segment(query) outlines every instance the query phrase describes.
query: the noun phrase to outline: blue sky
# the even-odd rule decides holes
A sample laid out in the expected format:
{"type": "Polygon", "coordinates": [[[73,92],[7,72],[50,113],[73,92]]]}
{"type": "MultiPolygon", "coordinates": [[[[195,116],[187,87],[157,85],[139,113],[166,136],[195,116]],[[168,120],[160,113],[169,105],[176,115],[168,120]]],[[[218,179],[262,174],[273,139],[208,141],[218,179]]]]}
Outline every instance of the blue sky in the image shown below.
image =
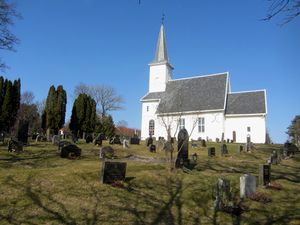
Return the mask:
{"type": "Polygon", "coordinates": [[[12,79],[21,78],[22,91],[32,91],[38,101],[46,98],[50,85],[62,84],[68,93],[67,120],[69,119],[73,102],[72,94],[75,86],[80,82],[88,84],[103,84],[112,86],[125,99],[124,110],[112,113],[115,122],[125,119],[130,127],[140,128],[141,119],[141,109],[140,98],[148,91],[148,63],[153,59],[160,26],[162,13],[166,14],[165,25],[169,59],[174,68],[173,79],[228,71],[230,74],[232,91],[241,91],[267,89],[268,112],[267,127],[274,142],[283,142],[287,139],[286,130],[294,116],[300,113],[300,93],[298,89],[300,81],[300,18],[282,27],[278,25],[282,20],[282,16],[269,22],[260,21],[266,15],[268,0],[254,0],[250,1],[232,0],[225,1],[213,0],[145,0],[139,5],[137,0],[14,0],[23,19],[17,21],[12,29],[21,41],[16,47],[17,52],[1,52],[1,57],[11,68],[3,74],[7,78],[12,79]]]}

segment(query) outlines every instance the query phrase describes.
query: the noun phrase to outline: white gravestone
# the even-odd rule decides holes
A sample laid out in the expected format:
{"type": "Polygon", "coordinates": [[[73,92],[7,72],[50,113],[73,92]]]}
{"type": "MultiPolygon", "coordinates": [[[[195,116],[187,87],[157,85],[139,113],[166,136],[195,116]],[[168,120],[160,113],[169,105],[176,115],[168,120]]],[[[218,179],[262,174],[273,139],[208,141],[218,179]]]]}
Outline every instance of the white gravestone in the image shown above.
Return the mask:
{"type": "Polygon", "coordinates": [[[129,147],[129,141],[125,139],[123,141],[123,147],[124,149],[128,149],[129,147]]]}
{"type": "Polygon", "coordinates": [[[249,174],[246,174],[240,177],[240,196],[241,198],[248,197],[252,194],[256,192],[256,177],[249,174]]]}

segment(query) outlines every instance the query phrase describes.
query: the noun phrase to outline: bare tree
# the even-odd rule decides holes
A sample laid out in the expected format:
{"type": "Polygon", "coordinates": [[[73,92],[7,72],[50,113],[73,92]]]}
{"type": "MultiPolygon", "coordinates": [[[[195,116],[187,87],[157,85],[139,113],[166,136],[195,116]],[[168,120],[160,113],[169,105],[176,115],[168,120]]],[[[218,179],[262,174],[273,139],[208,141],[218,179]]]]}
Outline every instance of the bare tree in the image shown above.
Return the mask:
{"type": "MultiPolygon", "coordinates": [[[[182,104],[182,100],[181,91],[177,91],[175,95],[174,101],[166,101],[164,100],[160,102],[157,109],[159,122],[163,127],[165,130],[167,134],[167,141],[166,145],[168,145],[169,152],[166,152],[166,157],[168,153],[170,155],[169,159],[170,163],[170,168],[171,172],[173,170],[175,166],[175,162],[173,154],[174,148],[173,144],[171,142],[171,137],[175,138],[178,133],[180,129],[180,119],[181,121],[183,115],[182,104]],[[175,106],[176,112],[172,113],[165,113],[168,111],[169,105],[167,104],[175,104],[175,106]]],[[[192,122],[192,126],[190,132],[189,134],[188,132],[188,138],[190,138],[198,122],[199,114],[194,114],[191,118],[192,122]]],[[[181,152],[182,146],[178,150],[177,154],[181,152]]]]}
{"type": "Polygon", "coordinates": [[[112,87],[104,85],[96,85],[90,86],[83,83],[80,83],[80,84],[76,86],[74,92],[74,96],[78,96],[80,93],[84,93],[90,96],[95,100],[97,109],[98,111],[103,117],[107,115],[108,112],[122,109],[121,105],[124,101],[122,97],[116,93],[115,89],[112,87]]]}
{"type": "Polygon", "coordinates": [[[263,20],[267,21],[270,20],[276,16],[280,14],[284,14],[286,16],[285,17],[281,25],[288,23],[300,15],[300,0],[268,0],[270,3],[269,9],[268,10],[267,15],[263,20]]]}
{"type": "MultiPolygon", "coordinates": [[[[16,5],[7,3],[6,0],[0,0],[0,49],[3,50],[14,51],[14,45],[18,43],[18,39],[17,38],[8,28],[14,24],[14,18],[20,18],[20,14],[16,13],[15,6],[16,5]]],[[[0,57],[0,69],[3,70],[7,67],[4,62],[2,62],[0,57]]]]}
{"type": "Polygon", "coordinates": [[[26,91],[22,93],[21,98],[21,104],[26,104],[30,105],[28,104],[33,104],[33,101],[35,97],[33,93],[34,92],[28,91],[26,91]]]}

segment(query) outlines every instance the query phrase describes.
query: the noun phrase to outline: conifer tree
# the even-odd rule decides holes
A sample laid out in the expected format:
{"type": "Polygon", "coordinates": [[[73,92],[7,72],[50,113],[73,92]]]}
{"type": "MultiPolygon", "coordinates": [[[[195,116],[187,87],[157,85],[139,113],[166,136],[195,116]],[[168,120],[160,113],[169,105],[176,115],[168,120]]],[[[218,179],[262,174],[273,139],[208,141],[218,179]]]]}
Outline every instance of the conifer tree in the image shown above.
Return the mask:
{"type": "Polygon", "coordinates": [[[81,137],[84,132],[90,133],[88,132],[93,132],[95,128],[96,114],[96,104],[94,100],[89,96],[85,94],[79,94],[79,95],[76,99],[73,105],[72,113],[70,122],[69,127],[73,134],[80,135],[81,137]]]}
{"type": "Polygon", "coordinates": [[[59,129],[64,125],[65,121],[65,113],[66,109],[67,97],[66,93],[62,85],[58,86],[57,91],[54,86],[53,84],[49,89],[44,112],[42,116],[42,126],[43,126],[47,129],[53,130],[55,134],[57,134],[59,129]]]}

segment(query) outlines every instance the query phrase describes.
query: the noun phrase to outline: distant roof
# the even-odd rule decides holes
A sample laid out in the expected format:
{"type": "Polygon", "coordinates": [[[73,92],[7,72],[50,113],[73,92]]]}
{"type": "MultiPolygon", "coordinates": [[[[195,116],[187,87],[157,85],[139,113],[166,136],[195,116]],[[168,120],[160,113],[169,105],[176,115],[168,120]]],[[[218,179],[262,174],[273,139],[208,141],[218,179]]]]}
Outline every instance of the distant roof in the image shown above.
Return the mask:
{"type": "Polygon", "coordinates": [[[153,92],[149,93],[142,98],[141,101],[154,100],[159,100],[164,93],[165,92],[153,92]]]}
{"type": "Polygon", "coordinates": [[[229,93],[228,96],[227,101],[226,114],[255,114],[266,113],[266,104],[265,100],[266,98],[264,89],[260,91],[241,92],[239,93],[229,93]]]}

